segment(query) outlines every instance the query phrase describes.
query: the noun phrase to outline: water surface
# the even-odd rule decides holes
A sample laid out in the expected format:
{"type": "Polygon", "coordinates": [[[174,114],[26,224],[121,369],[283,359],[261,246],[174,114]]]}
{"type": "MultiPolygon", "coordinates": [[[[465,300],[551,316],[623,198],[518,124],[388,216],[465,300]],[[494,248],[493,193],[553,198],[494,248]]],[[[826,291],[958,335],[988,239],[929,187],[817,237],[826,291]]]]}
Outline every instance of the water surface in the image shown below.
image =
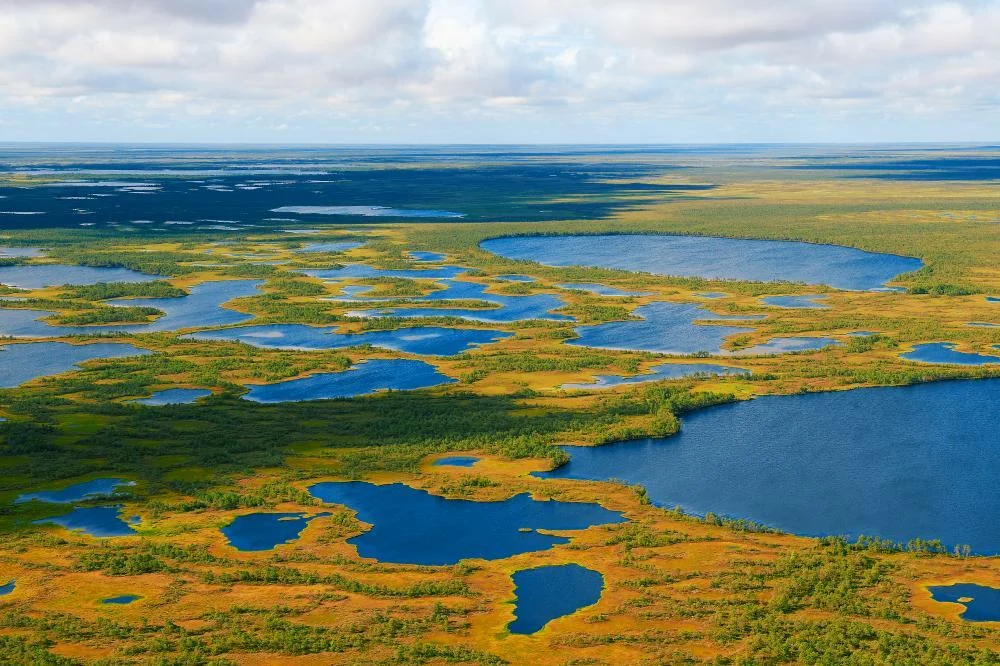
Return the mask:
{"type": "Polygon", "coordinates": [[[384,562],[426,565],[451,565],[468,558],[499,559],[522,553],[543,550],[571,541],[568,537],[545,534],[537,530],[557,531],[580,530],[595,525],[624,522],[621,514],[592,503],[537,501],[523,493],[503,501],[482,502],[459,499],[448,499],[400,484],[378,485],[362,482],[327,482],[311,486],[308,492],[325,502],[343,505],[355,511],[359,520],[372,525],[371,529],[347,541],[357,547],[359,555],[384,562]]]}
{"type": "Polygon", "coordinates": [[[521,570],[514,573],[512,577],[515,584],[515,620],[507,626],[512,634],[532,634],[540,630],[552,620],[571,614],[582,608],[593,605],[599,600],[604,587],[604,578],[599,572],[574,564],[564,564],[521,570]]]}
{"type": "Polygon", "coordinates": [[[249,391],[243,398],[254,402],[273,403],[314,400],[360,396],[383,390],[411,390],[436,386],[457,381],[438,372],[434,367],[422,361],[402,359],[387,360],[373,359],[359,363],[351,369],[342,372],[317,374],[302,378],[270,384],[248,386],[249,391]]]}
{"type": "Polygon", "coordinates": [[[690,363],[668,363],[652,367],[649,372],[634,376],[612,375],[597,375],[593,383],[563,384],[562,389],[602,389],[616,386],[694,377],[720,375],[747,375],[751,373],[745,369],[712,364],[690,363]]]}
{"type": "Polygon", "coordinates": [[[987,355],[968,352],[957,351],[955,343],[928,343],[915,345],[912,351],[902,354],[901,358],[912,361],[927,363],[965,365],[984,365],[1000,363],[1000,356],[987,355]]]}
{"type": "Polygon", "coordinates": [[[435,466],[471,467],[482,459],[474,456],[446,456],[436,460],[431,464],[435,466]]]}
{"type": "Polygon", "coordinates": [[[6,596],[12,593],[16,588],[16,581],[12,580],[7,583],[3,585],[0,585],[0,596],[6,596]]]}
{"type": "Polygon", "coordinates": [[[428,251],[410,251],[409,254],[415,261],[432,262],[443,261],[446,257],[446,255],[441,253],[428,251]]]}
{"type": "Polygon", "coordinates": [[[791,309],[828,309],[829,306],[819,301],[827,296],[817,295],[789,295],[785,296],[770,296],[762,298],[761,301],[766,304],[775,307],[791,309]]]}
{"type": "Polygon", "coordinates": [[[52,286],[73,285],[91,285],[100,282],[145,282],[162,279],[162,276],[147,274],[123,268],[79,266],[74,265],[46,264],[44,265],[22,265],[0,266],[0,284],[25,289],[39,289],[52,286]]]}
{"type": "Polygon", "coordinates": [[[1000,494],[983,490],[995,488],[1000,471],[1000,439],[996,427],[996,405],[1000,403],[1000,378],[786,396],[768,396],[685,415],[680,432],[671,438],[642,440],[595,447],[567,447],[570,463],[543,476],[621,481],[643,485],[656,505],[677,506],[698,514],[712,513],[753,520],[790,532],[808,535],[878,536],[902,543],[914,538],[941,539],[947,547],[968,543],[976,553],[1000,554],[1000,494]]]}
{"type": "Polygon", "coordinates": [[[147,398],[137,399],[130,402],[150,406],[159,406],[185,404],[190,404],[201,398],[212,395],[212,391],[205,389],[194,389],[177,388],[173,389],[168,389],[157,392],[147,398]]]}
{"type": "Polygon", "coordinates": [[[971,583],[959,583],[945,586],[929,586],[928,589],[935,601],[957,603],[964,605],[965,609],[960,616],[964,620],[974,622],[1000,622],[1000,589],[971,583]]]}
{"type": "Polygon", "coordinates": [[[344,252],[361,247],[365,244],[363,241],[332,241],[330,242],[323,242],[309,243],[298,249],[294,252],[303,253],[333,253],[344,252]]]}
{"type": "Polygon", "coordinates": [[[43,376],[57,375],[78,368],[80,363],[91,360],[147,355],[152,352],[123,343],[97,343],[76,345],[60,342],[40,342],[32,343],[9,344],[0,348],[0,388],[12,388],[43,376]]]}
{"type": "Polygon", "coordinates": [[[394,208],[382,206],[370,206],[348,205],[346,206],[284,206],[271,209],[271,212],[307,215],[324,215],[347,216],[376,217],[427,218],[463,218],[464,214],[444,210],[424,209],[412,209],[394,208]]]}
{"type": "Polygon", "coordinates": [[[784,281],[829,285],[840,289],[865,290],[881,287],[900,274],[919,269],[924,263],[918,259],[888,254],[873,253],[849,247],[788,241],[752,240],[711,237],[660,235],[584,235],[580,236],[531,236],[495,238],[480,243],[483,249],[511,259],[533,261],[551,266],[586,266],[644,272],[661,275],[729,280],[784,281]]]}
{"type": "Polygon", "coordinates": [[[627,291],[600,284],[592,283],[562,283],[554,285],[565,289],[585,291],[597,295],[615,297],[634,297],[648,295],[649,292],[645,292],[627,291]]]}
{"type": "Polygon", "coordinates": [[[142,598],[139,595],[129,594],[106,598],[101,600],[101,604],[118,605],[128,605],[142,598]]]}
{"type": "Polygon", "coordinates": [[[79,531],[94,537],[109,537],[130,536],[136,533],[134,528],[120,516],[120,506],[108,506],[106,507],[76,507],[67,514],[36,520],[36,524],[54,524],[72,531],[79,531]]]}
{"type": "Polygon", "coordinates": [[[261,512],[238,516],[232,522],[221,529],[229,544],[242,551],[261,551],[270,550],[281,544],[292,542],[298,538],[313,518],[330,515],[325,513],[310,516],[300,513],[265,513],[261,512]]]}
{"type": "Polygon", "coordinates": [[[71,503],[91,499],[106,497],[113,495],[118,488],[135,485],[133,481],[119,478],[99,478],[88,481],[74,484],[59,490],[41,491],[21,494],[15,500],[16,504],[33,500],[51,503],[71,503]]]}
{"type": "Polygon", "coordinates": [[[438,327],[420,327],[341,334],[329,329],[297,324],[273,324],[201,332],[185,336],[200,340],[239,341],[256,347],[295,350],[315,350],[344,348],[366,345],[413,354],[449,356],[465,352],[473,348],[511,337],[510,333],[495,330],[461,329],[438,327]]]}

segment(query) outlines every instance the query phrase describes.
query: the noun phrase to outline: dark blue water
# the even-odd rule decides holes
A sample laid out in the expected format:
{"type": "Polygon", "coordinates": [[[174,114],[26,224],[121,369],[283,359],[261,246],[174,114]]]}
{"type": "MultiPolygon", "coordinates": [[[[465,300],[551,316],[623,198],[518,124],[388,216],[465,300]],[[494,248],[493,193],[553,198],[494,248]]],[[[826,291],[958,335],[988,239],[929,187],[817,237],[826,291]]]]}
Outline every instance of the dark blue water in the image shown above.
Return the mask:
{"type": "Polygon", "coordinates": [[[438,252],[422,251],[410,251],[409,254],[414,260],[425,262],[434,262],[443,261],[446,257],[446,255],[438,252]]]}
{"type": "Polygon", "coordinates": [[[54,314],[47,311],[0,309],[0,334],[18,337],[53,337],[77,334],[85,335],[107,333],[133,333],[171,331],[192,328],[233,325],[249,321],[253,316],[223,307],[224,303],[234,299],[256,295],[262,282],[258,280],[221,280],[201,283],[190,288],[189,295],[175,298],[116,299],[106,302],[110,305],[152,307],[162,311],[163,315],[149,323],[110,325],[66,326],[48,324],[38,319],[54,314]]]}
{"type": "Polygon", "coordinates": [[[472,321],[495,323],[540,319],[545,320],[572,321],[572,317],[551,312],[567,305],[562,298],[549,294],[537,294],[517,296],[511,296],[486,293],[487,285],[477,283],[452,280],[444,280],[445,288],[413,300],[417,302],[454,301],[481,301],[494,306],[489,308],[393,308],[356,312],[350,313],[359,316],[389,316],[409,318],[430,317],[456,317],[472,321]]]}
{"type": "Polygon", "coordinates": [[[627,291],[604,285],[591,283],[563,283],[554,285],[565,289],[579,290],[584,291],[598,295],[617,297],[631,297],[648,295],[648,292],[643,292],[627,291]]]}
{"type": "Polygon", "coordinates": [[[281,544],[292,542],[298,538],[312,519],[330,514],[325,513],[309,516],[299,513],[254,513],[236,517],[232,522],[221,529],[229,544],[242,551],[259,551],[270,550],[281,544]]]}
{"type": "Polygon", "coordinates": [[[272,209],[271,212],[289,214],[367,217],[423,218],[436,218],[453,219],[465,217],[464,213],[459,213],[443,210],[394,208],[382,206],[358,206],[284,206],[272,209]]]}
{"type": "Polygon", "coordinates": [[[119,488],[134,485],[134,482],[119,478],[100,478],[71,485],[60,490],[42,491],[20,494],[14,502],[19,503],[34,500],[51,503],[71,503],[84,500],[110,496],[119,488]]]}
{"type": "Polygon", "coordinates": [[[826,297],[814,295],[791,295],[787,296],[773,296],[765,297],[761,299],[765,304],[776,307],[794,309],[825,309],[830,306],[818,301],[826,297]]]}
{"type": "Polygon", "coordinates": [[[162,276],[150,275],[123,268],[94,267],[86,266],[49,264],[47,265],[24,265],[0,266],[0,284],[26,289],[38,289],[51,286],[72,285],[91,285],[100,282],[144,282],[162,279],[162,276]]]}
{"type": "Polygon", "coordinates": [[[960,583],[946,586],[929,586],[928,589],[935,601],[944,602],[959,603],[965,606],[965,611],[959,616],[964,620],[974,622],[1000,622],[1000,589],[971,583],[960,583]]]}
{"type": "Polygon", "coordinates": [[[80,363],[97,358],[115,358],[145,355],[152,352],[122,343],[98,343],[79,345],[57,342],[39,342],[32,343],[8,344],[0,348],[0,388],[12,388],[40,377],[59,374],[75,369],[80,363]]]}
{"type": "Polygon", "coordinates": [[[213,393],[209,390],[203,389],[187,389],[180,388],[176,389],[168,389],[154,393],[153,395],[147,398],[139,399],[132,401],[133,403],[151,406],[158,406],[184,404],[190,404],[201,398],[209,396],[213,393]]]}
{"type": "Polygon", "coordinates": [[[440,373],[434,367],[422,361],[402,359],[387,360],[371,359],[360,363],[348,370],[335,373],[323,373],[272,384],[248,386],[249,391],[243,398],[254,402],[273,403],[315,400],[366,395],[383,389],[402,390],[411,390],[431,387],[456,381],[440,373]]]}
{"type": "Polygon", "coordinates": [[[106,507],[77,507],[66,514],[33,521],[38,524],[54,524],[69,530],[78,530],[95,537],[109,537],[130,536],[136,533],[131,524],[120,517],[120,506],[108,506],[106,507]]]}
{"type": "Polygon", "coordinates": [[[1000,356],[986,355],[974,353],[955,351],[955,343],[928,343],[914,346],[913,350],[900,356],[904,359],[927,363],[969,365],[983,365],[1000,363],[1000,356]]]}
{"type": "Polygon", "coordinates": [[[1000,302],[1000,297],[995,297],[987,296],[986,299],[989,302],[1000,302]]]}
{"type": "Polygon", "coordinates": [[[7,583],[3,585],[0,585],[0,596],[6,596],[12,593],[16,588],[16,581],[12,580],[7,583]]]}
{"type": "Polygon", "coordinates": [[[515,584],[515,620],[507,626],[511,634],[533,634],[541,629],[552,620],[571,614],[582,608],[593,605],[599,600],[604,587],[604,580],[602,574],[575,564],[544,566],[515,572],[512,577],[515,584]]]}
{"type": "Polygon", "coordinates": [[[311,350],[334,349],[366,345],[413,354],[449,356],[465,352],[470,349],[510,337],[512,334],[496,330],[458,329],[438,327],[420,327],[346,334],[335,333],[333,329],[313,327],[299,324],[275,324],[199,332],[185,337],[204,340],[239,341],[256,347],[295,350],[311,350]]]}
{"type": "Polygon", "coordinates": [[[569,447],[570,463],[544,476],[599,480],[620,479],[629,484],[643,484],[655,504],[754,520],[786,531],[808,535],[871,535],[903,542],[916,537],[942,540],[946,545],[969,544],[976,553],[1000,553],[1000,493],[994,492],[1000,471],[1000,433],[996,426],[996,407],[1000,402],[1000,379],[952,381],[893,388],[867,388],[816,394],[766,397],[700,411],[685,417],[679,434],[671,438],[643,440],[596,447],[569,447]]]}
{"type": "Polygon", "coordinates": [[[598,504],[534,500],[527,494],[521,494],[504,501],[484,502],[444,498],[400,484],[378,485],[362,482],[327,482],[311,486],[308,492],[325,502],[344,505],[357,512],[358,519],[373,526],[370,530],[348,541],[358,548],[359,556],[373,558],[383,562],[428,565],[451,565],[468,558],[501,559],[521,553],[545,550],[555,545],[569,542],[570,538],[540,533],[536,530],[580,530],[595,525],[623,522],[622,514],[605,509],[598,504]]]}
{"type": "Polygon", "coordinates": [[[727,338],[734,335],[751,332],[751,328],[716,325],[700,325],[693,323],[698,320],[715,321],[737,320],[745,322],[748,317],[735,318],[717,315],[695,304],[664,302],[655,302],[639,307],[631,314],[642,319],[617,322],[611,322],[576,328],[579,338],[566,342],[571,345],[608,349],[649,351],[670,354],[691,354],[702,352],[717,354],[722,352],[722,345],[727,338]]]}
{"type": "Polygon", "coordinates": [[[362,246],[366,243],[359,241],[333,241],[329,242],[308,243],[295,252],[302,253],[330,253],[345,252],[362,246]]]}
{"type": "Polygon", "coordinates": [[[481,460],[479,457],[469,456],[449,456],[440,458],[433,462],[433,466],[444,466],[471,467],[481,460]]]}
{"type": "Polygon", "coordinates": [[[700,376],[750,374],[746,369],[710,364],[690,363],[692,364],[674,363],[658,365],[650,368],[650,372],[634,376],[610,375],[597,375],[593,383],[564,384],[561,388],[568,389],[599,389],[617,386],[700,376]]]}
{"type": "Polygon", "coordinates": [[[126,594],[119,596],[107,598],[101,601],[102,604],[119,605],[128,605],[141,598],[139,595],[126,594]]]}
{"type": "Polygon", "coordinates": [[[549,236],[509,237],[486,240],[481,245],[483,249],[511,259],[528,260],[551,266],[586,266],[644,272],[662,275],[716,279],[766,281],[786,281],[828,285],[847,290],[866,290],[880,287],[900,274],[919,269],[924,264],[918,259],[887,254],[872,253],[848,247],[795,242],[664,235],[592,235],[588,236],[549,236]]]}

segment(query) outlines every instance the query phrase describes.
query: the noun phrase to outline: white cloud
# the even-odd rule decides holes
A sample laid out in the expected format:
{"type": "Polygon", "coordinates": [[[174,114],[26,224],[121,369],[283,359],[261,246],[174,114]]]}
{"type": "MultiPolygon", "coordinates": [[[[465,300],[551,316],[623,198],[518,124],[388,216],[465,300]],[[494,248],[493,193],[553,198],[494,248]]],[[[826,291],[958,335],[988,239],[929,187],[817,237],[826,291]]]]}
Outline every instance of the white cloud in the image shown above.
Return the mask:
{"type": "Polygon", "coordinates": [[[20,124],[26,131],[72,112],[76,128],[113,126],[116,120],[149,127],[210,121],[221,127],[284,127],[282,134],[347,127],[380,127],[383,134],[429,126],[444,137],[456,119],[487,118],[523,123],[526,112],[540,126],[567,127],[570,113],[577,129],[591,117],[595,127],[617,116],[634,122],[671,121],[693,113],[727,122],[752,118],[757,128],[775,123],[774,107],[781,107],[782,118],[814,118],[828,105],[866,118],[887,113],[923,115],[963,110],[987,130],[997,112],[1000,79],[1000,6],[993,0],[616,0],[149,0],[0,0],[0,111],[7,126],[20,124]]]}

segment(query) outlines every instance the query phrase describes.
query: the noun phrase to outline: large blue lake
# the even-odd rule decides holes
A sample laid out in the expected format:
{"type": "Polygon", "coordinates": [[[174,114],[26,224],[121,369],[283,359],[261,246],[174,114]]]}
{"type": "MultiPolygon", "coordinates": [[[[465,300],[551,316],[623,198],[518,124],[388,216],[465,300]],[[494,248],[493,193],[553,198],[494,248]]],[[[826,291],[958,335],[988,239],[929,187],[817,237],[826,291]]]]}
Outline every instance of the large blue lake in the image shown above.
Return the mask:
{"type": "Polygon", "coordinates": [[[918,259],[888,254],[873,253],[847,247],[786,241],[752,240],[691,236],[659,235],[582,235],[578,236],[533,236],[497,238],[484,241],[481,248],[507,258],[532,261],[551,266],[586,266],[644,272],[661,275],[715,279],[765,281],[786,281],[828,285],[847,290],[878,289],[900,274],[919,269],[924,264],[918,259]]]}
{"type": "Polygon", "coordinates": [[[596,447],[567,447],[571,461],[543,477],[614,480],[645,486],[652,501],[663,506],[680,506],[688,511],[751,519],[782,530],[807,535],[871,535],[903,542],[917,537],[941,539],[946,545],[969,544],[976,553],[1000,554],[1000,494],[992,491],[1000,474],[1000,435],[996,428],[996,407],[1000,402],[1000,379],[943,382],[893,388],[868,388],[817,394],[765,397],[696,412],[685,417],[680,433],[670,438],[635,441],[596,447]]]}
{"type": "Polygon", "coordinates": [[[460,329],[437,327],[419,327],[346,334],[337,333],[332,329],[295,324],[272,324],[199,332],[186,337],[204,340],[239,341],[257,347],[296,350],[315,350],[343,348],[366,345],[413,354],[450,356],[467,351],[472,348],[510,337],[512,334],[494,330],[460,329]]]}
{"type": "Polygon", "coordinates": [[[979,354],[970,352],[962,352],[955,349],[956,345],[952,343],[928,343],[916,345],[910,352],[902,354],[901,358],[908,360],[929,363],[960,365],[984,365],[1000,363],[1000,356],[979,354]]]}
{"type": "Polygon", "coordinates": [[[409,390],[431,387],[454,382],[454,380],[438,372],[433,366],[419,360],[397,359],[389,360],[371,359],[360,363],[345,372],[323,373],[271,384],[248,386],[249,391],[243,398],[254,402],[273,403],[326,399],[359,396],[387,389],[398,390],[409,390]]]}
{"type": "Polygon", "coordinates": [[[604,578],[599,572],[574,564],[538,567],[519,571],[511,576],[515,584],[515,620],[507,626],[512,634],[534,634],[554,619],[571,614],[580,609],[595,604],[600,598],[604,585],[604,578]]]}
{"type": "Polygon", "coordinates": [[[59,374],[76,368],[80,363],[97,358],[115,358],[144,355],[152,352],[123,343],[98,343],[79,345],[57,342],[9,344],[0,348],[0,388],[11,388],[40,377],[59,374]]]}
{"type": "Polygon", "coordinates": [[[89,285],[101,282],[144,282],[163,279],[159,276],[146,274],[123,268],[96,267],[73,265],[48,264],[46,265],[22,265],[0,266],[0,284],[26,289],[38,289],[46,287],[66,285],[89,285]]]}
{"type": "Polygon", "coordinates": [[[537,501],[524,493],[504,501],[482,502],[458,499],[448,499],[400,484],[378,485],[362,482],[326,482],[312,485],[308,492],[326,503],[343,505],[357,512],[358,519],[372,525],[371,529],[348,541],[358,548],[359,555],[384,562],[429,565],[450,565],[469,558],[500,559],[521,553],[544,550],[569,541],[567,537],[541,533],[537,530],[581,530],[594,525],[624,522],[621,514],[592,503],[537,501]]]}
{"type": "Polygon", "coordinates": [[[229,544],[242,551],[259,551],[270,550],[281,544],[293,541],[299,537],[312,519],[330,514],[325,513],[309,516],[299,513],[253,513],[239,516],[221,529],[229,544]]]}

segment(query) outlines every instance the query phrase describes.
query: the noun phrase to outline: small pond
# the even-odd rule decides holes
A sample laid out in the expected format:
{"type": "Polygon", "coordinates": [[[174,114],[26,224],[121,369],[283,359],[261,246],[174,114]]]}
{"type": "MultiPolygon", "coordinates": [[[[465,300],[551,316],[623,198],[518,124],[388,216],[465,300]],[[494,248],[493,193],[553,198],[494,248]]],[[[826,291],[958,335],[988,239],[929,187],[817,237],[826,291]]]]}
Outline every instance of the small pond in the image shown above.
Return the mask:
{"type": "Polygon", "coordinates": [[[1000,589],[971,583],[958,583],[952,585],[928,587],[933,599],[939,602],[959,603],[965,606],[965,610],[959,616],[964,620],[972,622],[1000,622],[1000,589]]]}
{"type": "Polygon", "coordinates": [[[308,492],[326,503],[343,505],[355,511],[359,520],[372,525],[371,529],[348,541],[358,548],[359,555],[384,562],[429,565],[451,565],[468,558],[500,559],[521,553],[545,550],[555,545],[569,542],[570,538],[539,532],[582,530],[594,525],[624,522],[620,513],[605,509],[598,504],[534,500],[527,494],[521,494],[504,501],[480,502],[461,499],[448,499],[400,484],[378,485],[362,482],[326,482],[311,486],[308,492]]]}
{"type": "Polygon", "coordinates": [[[634,297],[648,295],[648,292],[627,291],[604,285],[593,283],[561,283],[554,285],[564,289],[585,291],[597,295],[615,297],[634,297]]]}
{"type": "Polygon", "coordinates": [[[435,460],[431,465],[436,466],[472,467],[475,464],[481,460],[481,458],[473,456],[447,456],[435,460]]]}
{"type": "Polygon", "coordinates": [[[311,516],[299,513],[266,513],[262,512],[238,516],[232,522],[221,529],[229,544],[241,551],[261,551],[270,550],[281,544],[292,542],[297,539],[313,519],[331,514],[323,513],[311,516]]]}
{"type": "Polygon", "coordinates": [[[362,362],[350,369],[342,372],[317,374],[302,378],[270,384],[248,386],[249,391],[243,398],[254,402],[273,403],[314,400],[360,396],[383,390],[411,390],[431,387],[454,382],[454,380],[438,372],[435,367],[422,361],[401,359],[389,360],[374,359],[362,362]]]}
{"type": "Polygon", "coordinates": [[[176,388],[159,391],[147,398],[132,400],[131,403],[149,406],[159,406],[189,404],[193,403],[199,399],[212,395],[212,391],[204,389],[192,389],[176,388]]]}
{"type": "Polygon", "coordinates": [[[414,260],[425,262],[436,262],[446,260],[446,255],[441,253],[428,251],[410,251],[409,254],[414,260]]]}
{"type": "Polygon", "coordinates": [[[344,252],[361,247],[366,243],[359,241],[333,241],[331,242],[325,242],[309,243],[298,249],[294,252],[303,253],[333,253],[344,252]]]}
{"type": "Polygon", "coordinates": [[[965,365],[983,365],[1000,363],[1000,356],[988,355],[957,351],[954,343],[939,343],[916,344],[912,351],[902,354],[901,358],[912,361],[927,363],[965,365]]]}
{"type": "Polygon", "coordinates": [[[819,301],[827,297],[820,295],[789,295],[785,296],[772,296],[764,297],[760,300],[767,305],[775,307],[790,309],[828,309],[829,306],[819,301]]]}
{"type": "Polygon", "coordinates": [[[36,524],[54,524],[71,531],[79,531],[94,537],[111,537],[130,536],[136,533],[132,525],[121,518],[120,513],[121,506],[108,506],[104,507],[76,507],[67,514],[36,520],[36,524]]]}
{"type": "Polygon", "coordinates": [[[128,605],[142,598],[139,595],[129,594],[106,598],[101,600],[101,604],[116,605],[128,605]]]}
{"type": "Polygon", "coordinates": [[[60,490],[42,491],[21,494],[15,499],[15,503],[21,503],[34,500],[50,503],[71,503],[85,500],[112,496],[120,488],[136,485],[133,481],[119,478],[98,478],[92,480],[71,485],[60,490]]]}
{"type": "Polygon", "coordinates": [[[16,588],[16,580],[12,580],[7,583],[0,586],[0,596],[6,596],[12,593],[16,588]]]}
{"type": "Polygon", "coordinates": [[[649,372],[633,376],[611,375],[597,375],[593,383],[564,384],[561,388],[568,389],[602,389],[616,386],[685,378],[702,376],[735,375],[749,375],[749,371],[744,369],[713,364],[691,363],[668,363],[652,367],[649,372]]]}
{"type": "Polygon", "coordinates": [[[515,620],[508,625],[508,630],[513,634],[532,634],[540,630],[552,620],[569,615],[584,607],[590,606],[598,602],[604,587],[604,578],[599,572],[574,564],[564,564],[526,569],[515,572],[512,577],[515,587],[515,620]]]}

